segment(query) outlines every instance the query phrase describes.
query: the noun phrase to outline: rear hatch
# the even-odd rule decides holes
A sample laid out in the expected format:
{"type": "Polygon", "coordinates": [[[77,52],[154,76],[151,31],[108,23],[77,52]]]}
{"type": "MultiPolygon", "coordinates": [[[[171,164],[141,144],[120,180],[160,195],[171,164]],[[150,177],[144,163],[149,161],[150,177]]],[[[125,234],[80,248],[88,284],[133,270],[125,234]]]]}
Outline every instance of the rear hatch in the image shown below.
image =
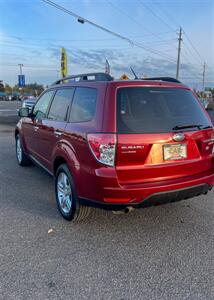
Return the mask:
{"type": "Polygon", "coordinates": [[[117,147],[116,168],[118,179],[121,185],[155,182],[200,174],[213,172],[213,154],[214,138],[213,127],[201,105],[190,90],[182,88],[154,87],[124,87],[118,89],[117,96],[117,147]]]}

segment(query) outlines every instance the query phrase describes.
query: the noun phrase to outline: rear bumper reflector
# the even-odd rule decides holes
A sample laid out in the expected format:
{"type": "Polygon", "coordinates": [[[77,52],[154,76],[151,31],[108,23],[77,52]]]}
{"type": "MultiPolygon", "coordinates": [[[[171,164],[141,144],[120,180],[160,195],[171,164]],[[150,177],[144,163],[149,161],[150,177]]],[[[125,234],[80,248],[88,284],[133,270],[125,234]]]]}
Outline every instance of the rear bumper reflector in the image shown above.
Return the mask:
{"type": "Polygon", "coordinates": [[[130,202],[131,198],[104,198],[104,202],[109,203],[126,203],[130,202]]]}

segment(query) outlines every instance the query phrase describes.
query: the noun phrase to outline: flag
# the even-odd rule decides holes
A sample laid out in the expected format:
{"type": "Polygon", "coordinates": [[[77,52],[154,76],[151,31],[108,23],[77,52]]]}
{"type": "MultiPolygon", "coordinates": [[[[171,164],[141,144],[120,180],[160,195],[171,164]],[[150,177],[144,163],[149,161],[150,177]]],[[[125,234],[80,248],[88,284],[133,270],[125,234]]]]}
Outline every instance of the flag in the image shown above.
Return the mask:
{"type": "Polygon", "coordinates": [[[67,57],[65,48],[61,48],[61,75],[63,78],[67,76],[67,57]]]}
{"type": "Polygon", "coordinates": [[[106,58],[105,67],[105,72],[106,74],[110,74],[110,66],[108,61],[106,58]]]}

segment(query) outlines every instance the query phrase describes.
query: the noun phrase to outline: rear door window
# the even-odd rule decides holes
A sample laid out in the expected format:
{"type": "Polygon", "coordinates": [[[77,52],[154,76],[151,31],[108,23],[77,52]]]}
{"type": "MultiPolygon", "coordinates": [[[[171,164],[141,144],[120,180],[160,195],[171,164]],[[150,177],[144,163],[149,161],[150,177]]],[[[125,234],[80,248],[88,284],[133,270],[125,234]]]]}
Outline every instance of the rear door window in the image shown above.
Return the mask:
{"type": "Polygon", "coordinates": [[[48,119],[56,121],[66,121],[68,111],[73,97],[74,89],[75,88],[68,88],[64,89],[61,89],[57,90],[51,105],[48,116],[48,119]]]}
{"type": "Polygon", "coordinates": [[[86,122],[91,121],[94,117],[96,109],[97,90],[93,88],[87,88],[77,87],[75,91],[74,97],[73,99],[70,117],[70,122],[86,122]]]}
{"type": "MultiPolygon", "coordinates": [[[[171,132],[175,126],[183,126],[195,124],[201,126],[201,128],[211,126],[208,120],[200,105],[194,96],[191,91],[183,89],[166,88],[130,87],[128,88],[119,88],[117,95],[117,127],[118,133],[162,133],[171,132]]],[[[198,130],[194,128],[190,130],[198,130]]]]}

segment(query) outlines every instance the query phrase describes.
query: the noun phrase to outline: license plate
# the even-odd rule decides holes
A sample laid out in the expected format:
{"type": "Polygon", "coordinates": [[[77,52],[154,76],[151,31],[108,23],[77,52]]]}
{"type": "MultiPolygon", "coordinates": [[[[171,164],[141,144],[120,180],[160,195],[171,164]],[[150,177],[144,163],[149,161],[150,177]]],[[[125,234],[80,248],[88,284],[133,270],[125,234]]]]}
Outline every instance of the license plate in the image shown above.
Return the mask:
{"type": "Polygon", "coordinates": [[[164,145],[163,148],[164,160],[176,160],[183,159],[187,158],[187,153],[186,144],[174,144],[172,145],[164,145]]]}

